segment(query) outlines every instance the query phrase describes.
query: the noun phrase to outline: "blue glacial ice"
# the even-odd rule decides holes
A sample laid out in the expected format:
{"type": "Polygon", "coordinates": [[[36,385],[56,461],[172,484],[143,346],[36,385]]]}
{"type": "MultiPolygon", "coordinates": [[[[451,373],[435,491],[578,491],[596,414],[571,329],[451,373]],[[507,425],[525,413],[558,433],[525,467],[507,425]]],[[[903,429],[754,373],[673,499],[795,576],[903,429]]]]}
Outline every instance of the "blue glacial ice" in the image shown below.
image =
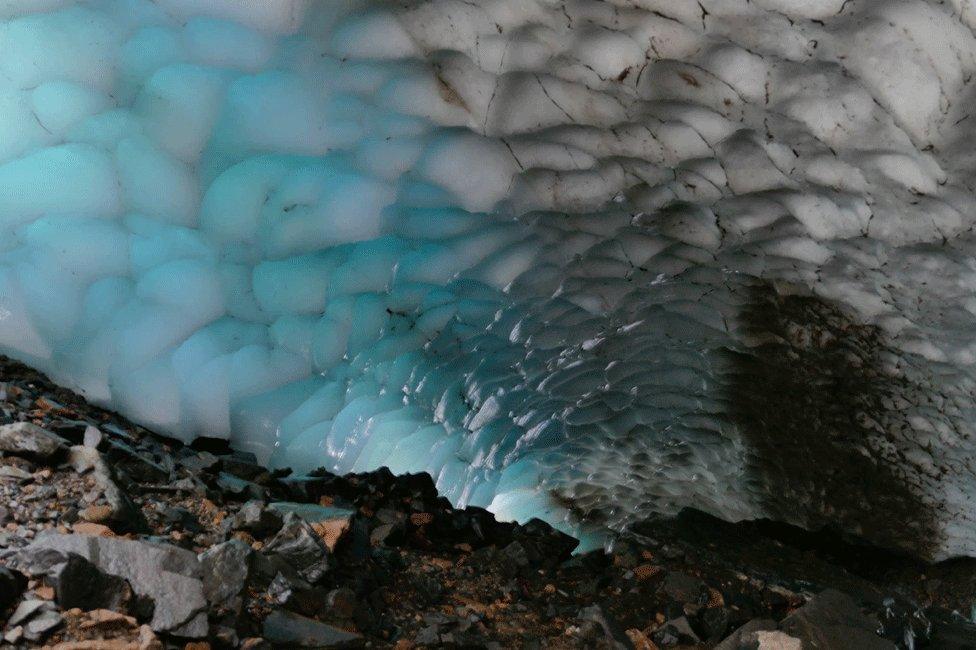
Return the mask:
{"type": "Polygon", "coordinates": [[[976,553],[976,489],[974,429],[976,277],[974,226],[976,7],[971,0],[932,3],[919,0],[704,0],[692,4],[658,0],[412,0],[394,3],[347,0],[1,0],[0,5],[0,351],[48,372],[55,380],[156,430],[182,438],[223,437],[274,466],[432,473],[440,491],[457,504],[485,506],[505,518],[541,517],[568,531],[594,531],[691,505],[730,519],[770,517],[809,527],[828,525],[935,558],[976,553]]]}

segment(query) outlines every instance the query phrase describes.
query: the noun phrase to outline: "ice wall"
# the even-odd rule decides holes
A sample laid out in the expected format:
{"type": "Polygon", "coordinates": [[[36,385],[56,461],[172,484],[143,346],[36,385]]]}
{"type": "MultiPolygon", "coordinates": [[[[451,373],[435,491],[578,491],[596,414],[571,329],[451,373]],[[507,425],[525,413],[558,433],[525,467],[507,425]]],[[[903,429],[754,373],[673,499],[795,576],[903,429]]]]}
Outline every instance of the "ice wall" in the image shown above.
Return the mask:
{"type": "Polygon", "coordinates": [[[447,497],[518,519],[540,516],[566,529],[624,525],[635,518],[692,505],[732,519],[768,516],[807,526],[830,525],[933,557],[976,552],[973,416],[976,294],[973,126],[976,7],[972,1],[734,0],[437,0],[388,3],[342,0],[0,0],[0,351],[31,363],[62,383],[149,426],[180,437],[221,436],[279,466],[430,471],[447,497]]]}

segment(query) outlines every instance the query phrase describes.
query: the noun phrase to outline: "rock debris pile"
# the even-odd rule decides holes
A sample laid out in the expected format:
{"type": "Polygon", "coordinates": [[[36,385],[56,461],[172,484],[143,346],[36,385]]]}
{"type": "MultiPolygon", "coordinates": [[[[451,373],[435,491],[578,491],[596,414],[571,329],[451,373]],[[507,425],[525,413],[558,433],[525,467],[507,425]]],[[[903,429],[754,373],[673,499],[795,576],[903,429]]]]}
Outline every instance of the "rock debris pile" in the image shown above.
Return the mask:
{"type": "Polygon", "coordinates": [[[3,643],[15,647],[54,647],[62,650],[133,649],[419,647],[510,648],[821,648],[972,647],[975,628],[959,613],[976,583],[976,569],[966,564],[930,567],[928,579],[908,559],[889,566],[886,575],[859,576],[813,552],[695,512],[643,524],[609,550],[573,555],[578,541],[535,519],[524,526],[500,522],[481,508],[454,509],[426,475],[395,476],[386,470],[340,477],[321,470],[302,476],[262,468],[250,455],[205,438],[190,446],[154,435],[55,387],[29,369],[0,357],[0,619],[3,643]]]}

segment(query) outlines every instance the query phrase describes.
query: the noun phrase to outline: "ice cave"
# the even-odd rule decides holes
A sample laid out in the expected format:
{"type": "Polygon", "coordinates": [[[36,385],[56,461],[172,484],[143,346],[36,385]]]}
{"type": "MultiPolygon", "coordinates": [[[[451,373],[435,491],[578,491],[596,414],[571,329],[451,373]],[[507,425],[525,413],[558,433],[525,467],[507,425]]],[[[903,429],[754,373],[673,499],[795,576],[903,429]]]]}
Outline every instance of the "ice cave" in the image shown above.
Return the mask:
{"type": "Polygon", "coordinates": [[[932,559],[976,554],[976,114],[976,2],[972,0],[401,0],[0,0],[0,352],[48,373],[55,381],[152,429],[182,439],[223,438],[275,468],[429,472],[451,503],[485,507],[504,520],[538,518],[597,544],[604,531],[691,506],[731,521],[766,518],[815,529],[827,526],[932,559]]]}

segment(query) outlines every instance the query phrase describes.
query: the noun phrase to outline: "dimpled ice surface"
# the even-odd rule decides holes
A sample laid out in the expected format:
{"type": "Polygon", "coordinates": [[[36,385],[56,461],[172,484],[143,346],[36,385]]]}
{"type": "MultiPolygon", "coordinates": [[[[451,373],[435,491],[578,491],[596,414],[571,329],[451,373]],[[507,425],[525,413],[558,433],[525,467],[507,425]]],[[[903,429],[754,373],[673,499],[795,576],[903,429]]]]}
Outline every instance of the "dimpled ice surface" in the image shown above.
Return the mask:
{"type": "Polygon", "coordinates": [[[53,379],[156,430],[182,438],[223,437],[274,466],[429,473],[454,504],[484,506],[506,519],[539,517],[577,534],[625,526],[636,519],[693,506],[732,520],[765,516],[816,529],[825,525],[934,558],[976,553],[974,370],[976,359],[975,117],[976,3],[878,0],[414,0],[392,3],[340,0],[0,0],[0,351],[47,371],[53,379]]]}

